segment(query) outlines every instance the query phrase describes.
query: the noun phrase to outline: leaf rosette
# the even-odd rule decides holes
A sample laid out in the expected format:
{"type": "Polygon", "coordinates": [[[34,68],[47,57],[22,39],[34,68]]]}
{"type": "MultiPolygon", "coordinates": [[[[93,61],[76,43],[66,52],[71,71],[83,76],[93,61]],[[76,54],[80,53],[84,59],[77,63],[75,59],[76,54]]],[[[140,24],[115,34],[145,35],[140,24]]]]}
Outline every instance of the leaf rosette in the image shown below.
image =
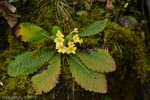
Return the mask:
{"type": "Polygon", "coordinates": [[[36,73],[31,79],[34,87],[36,91],[36,94],[42,94],[42,92],[48,93],[46,92],[48,92],[54,88],[58,82],[59,76],[61,72],[61,55],[63,54],[67,55],[70,67],[69,67],[73,77],[78,84],[83,88],[86,90],[93,91],[99,93],[106,93],[107,91],[107,82],[106,78],[105,73],[111,72],[116,70],[116,66],[115,62],[108,52],[104,51],[103,49],[99,49],[96,51],[91,50],[91,54],[86,54],[82,53],[76,45],[77,43],[81,45],[84,41],[83,40],[80,36],[89,36],[97,34],[102,31],[103,31],[107,23],[107,20],[102,20],[93,23],[86,27],[82,28],[80,32],[79,33],[78,28],[74,28],[74,30],[67,35],[65,36],[62,29],[58,26],[54,26],[52,29],[52,33],[51,36],[45,31],[43,29],[36,25],[28,23],[22,23],[17,27],[19,27],[17,31],[15,32],[17,37],[21,37],[22,42],[29,42],[41,40],[45,38],[48,38],[54,41],[55,45],[55,50],[53,51],[48,50],[50,49],[43,49],[39,51],[36,50],[27,52],[20,55],[16,56],[15,60],[10,63],[8,67],[8,74],[12,76],[17,76],[23,74],[27,75],[32,74],[36,72],[36,73]]]}

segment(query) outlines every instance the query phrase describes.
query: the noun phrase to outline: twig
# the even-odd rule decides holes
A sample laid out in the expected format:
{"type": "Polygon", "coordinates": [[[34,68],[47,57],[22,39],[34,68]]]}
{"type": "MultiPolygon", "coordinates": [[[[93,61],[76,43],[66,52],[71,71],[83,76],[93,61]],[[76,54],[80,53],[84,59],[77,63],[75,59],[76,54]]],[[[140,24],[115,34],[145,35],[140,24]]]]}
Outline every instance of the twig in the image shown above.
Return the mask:
{"type": "Polygon", "coordinates": [[[120,3],[119,10],[116,15],[115,21],[113,22],[117,22],[118,17],[122,7],[122,3],[121,5],[120,3]]]}
{"type": "Polygon", "coordinates": [[[54,88],[53,92],[53,96],[52,99],[54,100],[55,98],[55,88],[54,88]]]}
{"type": "Polygon", "coordinates": [[[74,79],[72,79],[73,81],[72,93],[72,100],[74,100],[74,93],[75,89],[74,84],[74,79]]]}

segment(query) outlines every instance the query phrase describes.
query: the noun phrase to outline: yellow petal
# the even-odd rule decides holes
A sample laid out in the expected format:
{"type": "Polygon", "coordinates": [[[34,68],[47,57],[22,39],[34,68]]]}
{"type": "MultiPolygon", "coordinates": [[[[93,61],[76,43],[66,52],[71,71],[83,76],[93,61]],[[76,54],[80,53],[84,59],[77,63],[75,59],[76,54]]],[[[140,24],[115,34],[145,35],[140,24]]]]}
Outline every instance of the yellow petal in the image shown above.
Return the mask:
{"type": "Polygon", "coordinates": [[[58,44],[60,43],[56,43],[56,49],[60,49],[58,48],[64,44],[62,43],[58,44]]]}
{"type": "Polygon", "coordinates": [[[59,45],[58,48],[58,52],[60,53],[64,53],[62,54],[66,53],[67,49],[64,45],[59,45]]]}
{"type": "Polygon", "coordinates": [[[54,42],[58,44],[62,44],[64,41],[64,39],[62,38],[56,37],[58,38],[55,38],[54,42]]]}
{"type": "Polygon", "coordinates": [[[74,28],[74,33],[78,33],[78,31],[79,33],[78,28],[74,28]]]}
{"type": "Polygon", "coordinates": [[[76,43],[80,41],[77,33],[74,37],[73,35],[73,39],[75,43],[76,43]]]}
{"type": "Polygon", "coordinates": [[[78,28],[73,28],[75,29],[71,32],[69,33],[71,34],[75,33],[79,33],[78,28]]]}
{"type": "Polygon", "coordinates": [[[73,53],[74,55],[77,48],[75,47],[68,47],[67,50],[67,54],[73,53]]]}
{"type": "Polygon", "coordinates": [[[71,47],[75,46],[74,42],[70,42],[68,43],[69,47],[71,47]]]}
{"type": "Polygon", "coordinates": [[[64,36],[58,29],[56,36],[60,38],[64,37],[64,36]]]}
{"type": "Polygon", "coordinates": [[[124,6],[124,8],[127,8],[128,7],[128,3],[127,2],[124,6]]]}
{"type": "Polygon", "coordinates": [[[80,39],[79,43],[82,44],[83,43],[83,39],[80,39]]]}

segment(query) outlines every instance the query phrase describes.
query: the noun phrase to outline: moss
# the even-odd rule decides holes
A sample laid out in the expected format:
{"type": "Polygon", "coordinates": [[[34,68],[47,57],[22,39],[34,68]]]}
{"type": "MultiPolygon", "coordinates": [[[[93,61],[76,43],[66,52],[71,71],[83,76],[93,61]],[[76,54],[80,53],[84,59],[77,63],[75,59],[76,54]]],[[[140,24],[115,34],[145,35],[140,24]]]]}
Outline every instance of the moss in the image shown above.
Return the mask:
{"type": "MultiPolygon", "coordinates": [[[[98,4],[94,4],[96,5],[92,7],[94,8],[89,11],[85,11],[87,12],[87,15],[85,15],[79,16],[75,14],[76,15],[72,17],[74,21],[75,25],[75,27],[79,28],[80,29],[84,26],[86,26],[95,21],[97,21],[105,18],[106,14],[107,13],[104,13],[106,9],[104,9],[104,4],[96,3],[98,4]]],[[[83,10],[79,8],[81,11],[83,10]]],[[[80,7],[82,7],[81,5],[80,7]]]]}
{"type": "MultiPolygon", "coordinates": [[[[105,38],[106,36],[107,40],[106,46],[109,47],[110,52],[113,56],[117,65],[117,71],[113,73],[108,75],[110,94],[110,96],[116,100],[121,99],[118,97],[113,95],[118,93],[122,99],[125,100],[136,100],[137,96],[137,92],[134,92],[136,91],[140,91],[140,88],[136,88],[140,86],[139,82],[140,83],[138,79],[139,78],[141,82],[145,82],[147,80],[146,77],[147,77],[146,73],[148,70],[147,66],[145,65],[146,59],[146,49],[145,44],[143,39],[137,32],[132,30],[129,28],[125,28],[115,23],[109,22],[111,23],[108,23],[105,33],[105,38]],[[116,42],[119,45],[117,46],[116,47],[116,42]],[[119,92],[119,91],[123,91],[124,92],[120,93],[119,92]],[[113,80],[112,77],[111,77],[113,74],[113,80]],[[111,86],[111,90],[110,88],[111,86]]],[[[141,92],[138,92],[139,93],[141,92]]]]}
{"type": "Polygon", "coordinates": [[[53,41],[49,39],[42,39],[44,40],[36,41],[28,43],[28,50],[30,51],[38,49],[37,50],[43,49],[47,49],[47,48],[51,50],[51,51],[54,50],[55,47],[53,41]]]}
{"type": "Polygon", "coordinates": [[[136,70],[138,74],[138,77],[140,77],[142,82],[143,80],[144,82],[146,74],[145,73],[147,68],[145,64],[146,60],[146,49],[145,44],[142,37],[139,36],[136,31],[132,31],[130,28],[126,28],[122,27],[117,24],[113,23],[109,23],[106,29],[108,30],[106,31],[105,32],[106,37],[108,40],[107,45],[109,48],[111,52],[114,56],[114,57],[118,57],[118,53],[119,53],[122,53],[120,58],[122,64],[122,61],[129,64],[131,64],[127,66],[130,67],[136,70]],[[119,47],[123,47],[121,48],[121,52],[119,50],[119,48],[116,48],[115,45],[116,42],[119,46],[119,47]]]}
{"type": "Polygon", "coordinates": [[[5,34],[6,32],[5,28],[8,28],[7,25],[8,24],[4,25],[2,28],[0,24],[0,31],[1,29],[0,36],[0,49],[1,47],[0,51],[1,53],[3,48],[4,49],[8,47],[8,45],[6,44],[8,44],[7,40],[6,36],[7,38],[7,34],[5,34]]]}
{"type": "Polygon", "coordinates": [[[4,40],[5,40],[6,38],[7,42],[4,41],[1,43],[5,42],[5,45],[8,47],[6,48],[1,49],[0,58],[0,65],[1,65],[0,69],[2,76],[4,72],[5,73],[6,73],[8,64],[10,63],[10,60],[11,62],[13,58],[17,55],[24,51],[25,49],[23,45],[23,43],[19,42],[12,34],[12,33],[11,29],[7,27],[7,30],[5,30],[4,34],[6,34],[6,36],[4,40]]]}
{"type": "Polygon", "coordinates": [[[21,96],[34,95],[34,93],[33,88],[31,91],[31,85],[30,78],[27,76],[22,75],[18,77],[12,78],[7,75],[5,75],[1,78],[1,82],[2,81],[4,85],[2,89],[0,89],[0,97],[5,96],[13,96],[11,95],[16,96],[21,96]]]}
{"type": "Polygon", "coordinates": [[[98,33],[100,34],[88,37],[84,37],[82,38],[84,42],[84,46],[85,44],[88,45],[94,45],[99,46],[99,44],[103,42],[102,35],[102,33],[98,33]]]}

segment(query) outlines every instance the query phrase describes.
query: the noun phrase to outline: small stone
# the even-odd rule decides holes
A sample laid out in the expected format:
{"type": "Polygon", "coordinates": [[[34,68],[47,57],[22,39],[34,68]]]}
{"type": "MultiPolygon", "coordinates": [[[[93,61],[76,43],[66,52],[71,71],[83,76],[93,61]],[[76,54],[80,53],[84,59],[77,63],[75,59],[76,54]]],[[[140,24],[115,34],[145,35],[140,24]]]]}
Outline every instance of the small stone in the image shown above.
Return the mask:
{"type": "Polygon", "coordinates": [[[0,85],[3,86],[3,84],[4,83],[0,82],[0,85]]]}

